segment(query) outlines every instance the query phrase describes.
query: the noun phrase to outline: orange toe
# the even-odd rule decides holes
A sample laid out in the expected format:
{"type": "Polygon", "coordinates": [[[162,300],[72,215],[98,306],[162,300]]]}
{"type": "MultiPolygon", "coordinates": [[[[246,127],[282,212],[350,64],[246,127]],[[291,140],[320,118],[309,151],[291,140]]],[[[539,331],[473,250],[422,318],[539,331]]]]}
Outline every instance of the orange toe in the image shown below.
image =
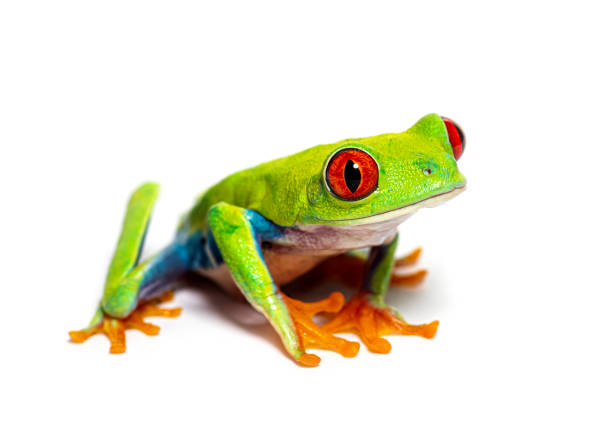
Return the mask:
{"type": "Polygon", "coordinates": [[[304,353],[303,355],[298,358],[297,357],[297,362],[301,365],[307,367],[314,367],[318,366],[321,360],[320,357],[314,354],[304,353]]]}
{"type": "Polygon", "coordinates": [[[417,248],[414,250],[409,254],[395,260],[395,267],[402,267],[414,265],[418,260],[420,257],[422,250],[422,248],[417,248]]]}
{"type": "Polygon", "coordinates": [[[92,336],[96,334],[101,333],[101,327],[102,326],[98,325],[93,327],[81,330],[72,331],[68,332],[71,339],[73,343],[83,343],[92,336]]]}
{"type": "Polygon", "coordinates": [[[406,322],[390,308],[381,308],[373,305],[369,299],[369,293],[362,292],[353,296],[339,314],[322,328],[332,333],[347,332],[354,332],[358,334],[370,351],[383,354],[390,352],[391,344],[381,336],[393,334],[414,335],[426,338],[434,338],[438,325],[438,321],[421,325],[411,325],[406,322]]]}
{"type": "Polygon", "coordinates": [[[427,270],[423,269],[413,273],[405,275],[399,275],[394,273],[391,278],[391,285],[396,286],[416,286],[423,282],[427,274],[427,270]]]}
{"type": "MultiPolygon", "coordinates": [[[[354,357],[358,352],[360,347],[357,342],[352,342],[336,336],[313,322],[312,318],[315,314],[323,312],[335,313],[342,309],[344,302],[344,296],[339,292],[334,292],[327,299],[312,303],[306,303],[291,298],[281,293],[287,307],[296,327],[296,331],[301,343],[302,351],[310,348],[330,350],[338,353],[345,357],[354,357]]],[[[305,353],[296,360],[304,366],[316,366],[320,362],[320,358],[313,354],[305,353]]]]}

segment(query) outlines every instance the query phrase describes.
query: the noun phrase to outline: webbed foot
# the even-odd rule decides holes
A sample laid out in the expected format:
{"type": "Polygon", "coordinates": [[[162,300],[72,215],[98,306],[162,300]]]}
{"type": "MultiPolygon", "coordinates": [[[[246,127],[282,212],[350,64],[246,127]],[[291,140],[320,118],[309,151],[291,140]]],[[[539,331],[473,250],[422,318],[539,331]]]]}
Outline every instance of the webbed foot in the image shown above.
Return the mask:
{"type": "Polygon", "coordinates": [[[317,355],[305,352],[308,348],[323,349],[334,351],[345,357],[353,357],[358,353],[360,346],[358,342],[352,342],[336,336],[314,323],[312,318],[315,314],[323,312],[336,313],[341,310],[344,305],[344,296],[339,292],[334,292],[330,296],[323,300],[311,303],[302,302],[289,297],[281,293],[281,295],[293,320],[297,334],[301,344],[301,349],[304,353],[300,356],[296,358],[297,362],[304,366],[312,367],[319,365],[320,359],[317,355]]]}
{"type": "Polygon", "coordinates": [[[141,304],[128,316],[122,319],[115,318],[105,315],[99,311],[99,317],[94,318],[94,323],[86,329],[68,332],[71,340],[76,343],[82,343],[95,334],[103,334],[107,336],[111,343],[109,352],[115,354],[124,353],[126,350],[126,344],[125,331],[128,329],[136,329],[150,336],[158,335],[160,327],[151,323],[144,321],[144,318],[153,316],[174,317],[178,317],[181,312],[182,308],[162,308],[158,306],[162,303],[173,300],[173,292],[169,291],[161,296],[141,304]]]}
{"type": "Polygon", "coordinates": [[[405,322],[398,312],[390,307],[379,306],[372,303],[370,293],[362,292],[352,297],[338,314],[328,323],[320,328],[330,333],[353,332],[359,335],[370,351],[383,354],[390,353],[391,345],[383,336],[392,334],[415,335],[430,339],[435,336],[439,324],[438,320],[428,324],[418,325],[411,325],[405,322]]]}

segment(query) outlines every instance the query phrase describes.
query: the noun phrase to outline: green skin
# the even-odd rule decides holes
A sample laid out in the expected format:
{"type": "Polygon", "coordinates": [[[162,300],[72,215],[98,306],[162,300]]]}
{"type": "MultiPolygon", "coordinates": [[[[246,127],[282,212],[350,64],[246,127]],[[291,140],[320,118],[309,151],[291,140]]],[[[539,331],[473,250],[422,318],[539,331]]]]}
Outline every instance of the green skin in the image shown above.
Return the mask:
{"type": "MultiPolygon", "coordinates": [[[[231,175],[204,192],[180,223],[175,241],[160,253],[138,264],[140,251],[158,189],[157,185],[149,183],[139,188],[131,198],[115,254],[110,266],[103,297],[90,327],[99,324],[104,314],[114,318],[125,318],[143,301],[162,292],[182,274],[189,271],[204,273],[225,263],[236,285],[251,304],[266,316],[279,334],[288,352],[297,359],[303,354],[292,319],[262,253],[262,242],[283,246],[293,251],[316,255],[317,251],[333,256],[348,251],[345,247],[326,246],[324,236],[318,249],[302,247],[302,241],[288,237],[296,229],[319,230],[313,225],[326,225],[342,234],[352,227],[365,225],[383,228],[395,218],[408,214],[438,198],[461,191],[466,182],[457,165],[444,123],[439,115],[430,113],[405,132],[344,140],[336,143],[316,146],[291,156],[272,161],[231,175]],[[378,188],[367,197],[354,201],[342,200],[332,194],[327,186],[324,174],[327,162],[334,153],[346,147],[356,147],[370,154],[379,166],[378,188]]],[[[370,293],[370,303],[387,309],[384,299],[390,280],[397,243],[396,223],[392,224],[391,237],[379,246],[371,246],[363,290],[370,293]]],[[[369,247],[368,242],[354,241],[350,249],[369,247]]]]}

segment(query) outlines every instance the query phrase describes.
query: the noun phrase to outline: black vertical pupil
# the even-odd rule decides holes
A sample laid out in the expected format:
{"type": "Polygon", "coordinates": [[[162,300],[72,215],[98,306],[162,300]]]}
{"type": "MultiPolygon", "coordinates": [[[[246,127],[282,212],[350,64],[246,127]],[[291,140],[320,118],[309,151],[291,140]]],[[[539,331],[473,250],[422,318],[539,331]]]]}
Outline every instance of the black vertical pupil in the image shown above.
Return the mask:
{"type": "Polygon", "coordinates": [[[346,184],[350,191],[354,193],[359,187],[361,182],[361,173],[358,166],[352,160],[348,160],[345,166],[344,173],[344,177],[346,184]]]}

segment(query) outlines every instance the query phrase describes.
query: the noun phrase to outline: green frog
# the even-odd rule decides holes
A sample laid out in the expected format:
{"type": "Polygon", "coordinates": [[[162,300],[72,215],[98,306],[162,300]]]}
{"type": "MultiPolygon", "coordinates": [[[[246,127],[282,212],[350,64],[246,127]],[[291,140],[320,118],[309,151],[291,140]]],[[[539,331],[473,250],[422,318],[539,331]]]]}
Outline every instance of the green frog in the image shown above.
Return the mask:
{"type": "Polygon", "coordinates": [[[174,240],[158,253],[141,262],[140,257],[154,203],[160,190],[157,184],[147,183],[138,188],[131,196],[116,249],[109,268],[103,294],[93,318],[86,329],[69,332],[73,341],[82,342],[96,333],[106,334],[111,342],[110,353],[122,353],[126,350],[125,329],[134,328],[151,335],[157,334],[160,328],[144,320],[149,316],[177,316],[181,310],[161,307],[160,303],[169,298],[168,292],[188,273],[207,277],[229,292],[241,295],[273,325],[289,355],[302,366],[317,366],[321,358],[306,350],[310,348],[329,349],[350,358],[358,353],[360,345],[336,335],[342,332],[355,332],[371,352],[388,353],[392,346],[382,337],[393,333],[433,338],[439,322],[417,325],[408,324],[397,310],[384,303],[389,284],[412,284],[423,278],[424,270],[407,276],[397,274],[397,268],[415,263],[419,251],[395,260],[399,225],[420,208],[434,206],[455,196],[465,190],[466,180],[456,165],[465,148],[465,137],[460,127],[450,119],[431,113],[403,132],[351,139],[313,147],[299,153],[232,174],[204,192],[180,221],[174,240]],[[348,302],[338,291],[317,302],[302,302],[283,293],[282,286],[306,277],[324,281],[334,277],[360,288],[348,302]],[[312,317],[321,311],[332,315],[327,323],[318,326],[312,317]]]}

